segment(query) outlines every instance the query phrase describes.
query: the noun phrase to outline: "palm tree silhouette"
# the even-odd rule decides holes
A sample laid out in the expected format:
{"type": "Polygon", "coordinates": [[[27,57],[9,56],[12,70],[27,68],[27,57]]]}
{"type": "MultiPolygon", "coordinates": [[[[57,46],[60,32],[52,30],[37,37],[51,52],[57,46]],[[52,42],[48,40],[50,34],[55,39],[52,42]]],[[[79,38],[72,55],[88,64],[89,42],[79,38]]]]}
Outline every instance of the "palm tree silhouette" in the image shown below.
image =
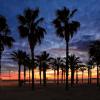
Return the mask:
{"type": "Polygon", "coordinates": [[[54,72],[54,83],[56,83],[56,76],[57,66],[55,64],[55,58],[52,57],[49,64],[50,64],[51,68],[54,72]]]}
{"type": "Polygon", "coordinates": [[[74,75],[77,64],[80,63],[79,57],[77,57],[73,54],[72,54],[68,57],[69,61],[68,61],[70,66],[71,72],[71,86],[75,85],[74,84],[74,75]]]}
{"type": "Polygon", "coordinates": [[[59,72],[60,68],[63,63],[63,62],[62,58],[58,57],[54,59],[54,63],[57,68],[57,86],[59,83],[59,72]]]}
{"type": "Polygon", "coordinates": [[[68,89],[68,72],[69,68],[68,64],[68,60],[69,50],[68,52],[69,48],[69,41],[71,37],[73,37],[74,34],[80,26],[80,23],[76,21],[71,20],[77,10],[76,9],[72,11],[71,12],[68,8],[64,7],[63,9],[59,10],[57,10],[56,14],[56,18],[53,22],[54,25],[56,29],[56,32],[57,36],[61,37],[59,38],[64,38],[66,43],[66,89],[68,89]]]}
{"type": "Polygon", "coordinates": [[[66,65],[65,66],[66,61],[65,63],[65,56],[62,60],[62,62],[60,66],[62,72],[62,76],[61,74],[62,78],[61,82],[63,83],[64,79],[64,73],[66,65]]]}
{"type": "Polygon", "coordinates": [[[1,57],[3,52],[5,48],[6,47],[7,47],[11,48],[13,45],[14,40],[10,35],[10,31],[6,21],[6,18],[4,16],[0,15],[0,81],[1,79],[1,57]]]}
{"type": "Polygon", "coordinates": [[[95,64],[96,62],[97,68],[97,86],[99,86],[99,72],[100,58],[100,41],[98,40],[95,41],[94,40],[90,46],[89,50],[89,54],[90,58],[94,61],[95,64]]]}
{"type": "Polygon", "coordinates": [[[32,60],[30,57],[28,57],[26,63],[27,66],[29,70],[29,86],[31,83],[31,77],[30,73],[32,69],[32,63],[33,65],[32,60]]]}
{"type": "Polygon", "coordinates": [[[33,62],[32,67],[32,89],[34,89],[34,67],[33,69],[34,65],[34,51],[35,47],[37,44],[37,43],[41,44],[42,40],[43,37],[44,39],[44,33],[46,33],[45,29],[42,27],[41,26],[41,22],[45,21],[44,20],[44,18],[39,18],[39,9],[31,9],[29,8],[25,10],[23,15],[19,15],[18,18],[20,25],[18,28],[19,30],[20,36],[23,38],[28,38],[28,40],[30,48],[31,53],[31,57],[33,61],[31,62],[33,62]]]}
{"type": "Polygon", "coordinates": [[[41,55],[37,55],[36,57],[35,55],[35,58],[39,67],[39,71],[40,79],[40,86],[42,82],[41,72],[42,70],[42,59],[41,55]]]}
{"type": "Polygon", "coordinates": [[[23,56],[22,54],[23,58],[22,64],[24,67],[24,84],[26,81],[26,69],[28,66],[29,56],[24,50],[23,52],[23,56]]]}
{"type": "Polygon", "coordinates": [[[91,59],[89,59],[88,63],[87,61],[88,73],[88,84],[92,84],[91,83],[92,72],[91,69],[94,68],[93,64],[94,66],[94,61],[91,59]]]}
{"type": "Polygon", "coordinates": [[[82,73],[82,79],[81,77],[82,81],[82,85],[83,84],[84,74],[85,69],[86,71],[86,66],[82,64],[81,64],[79,69],[82,73]]]}
{"type": "Polygon", "coordinates": [[[76,65],[76,70],[75,68],[76,72],[76,84],[78,84],[79,79],[78,78],[78,74],[80,66],[80,63],[76,65]]]}
{"type": "Polygon", "coordinates": [[[45,51],[43,51],[41,55],[42,63],[41,61],[43,68],[43,85],[46,86],[46,72],[48,64],[51,59],[50,55],[48,55],[50,54],[45,51]]]}
{"type": "Polygon", "coordinates": [[[22,84],[21,83],[21,65],[23,65],[25,56],[26,56],[26,53],[21,50],[16,50],[18,51],[13,51],[11,54],[12,58],[10,59],[12,59],[18,63],[18,78],[19,88],[22,84]]]}

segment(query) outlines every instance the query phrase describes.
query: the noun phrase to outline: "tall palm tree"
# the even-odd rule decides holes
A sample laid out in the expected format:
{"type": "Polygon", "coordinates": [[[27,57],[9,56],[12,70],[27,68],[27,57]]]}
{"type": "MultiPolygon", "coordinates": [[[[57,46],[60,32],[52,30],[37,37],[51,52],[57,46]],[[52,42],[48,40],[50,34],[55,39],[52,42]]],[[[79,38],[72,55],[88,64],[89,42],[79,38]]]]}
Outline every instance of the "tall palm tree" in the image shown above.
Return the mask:
{"type": "Polygon", "coordinates": [[[11,48],[13,44],[14,40],[10,35],[10,31],[8,26],[7,23],[6,18],[4,16],[0,15],[0,81],[1,79],[1,57],[3,52],[5,48],[6,47],[7,47],[11,48]]]}
{"type": "Polygon", "coordinates": [[[71,55],[70,55],[68,59],[70,60],[68,61],[70,66],[71,72],[71,86],[75,85],[74,84],[74,75],[77,64],[80,63],[79,57],[77,57],[73,54],[71,55]]]}
{"type": "Polygon", "coordinates": [[[99,86],[99,79],[100,75],[99,77],[99,72],[100,58],[100,41],[98,40],[94,41],[90,46],[89,50],[89,54],[90,58],[94,61],[95,64],[96,62],[97,68],[97,86],[99,86]]]}
{"type": "Polygon", "coordinates": [[[18,51],[13,51],[11,54],[12,58],[10,59],[12,59],[18,63],[18,81],[19,85],[18,83],[19,87],[23,84],[21,84],[21,65],[23,65],[24,57],[24,53],[26,53],[20,50],[16,50],[18,51]]]}
{"type": "Polygon", "coordinates": [[[44,20],[44,18],[39,18],[39,9],[31,9],[29,8],[25,10],[23,14],[24,15],[19,15],[18,18],[20,25],[18,28],[19,30],[20,36],[23,38],[27,38],[28,40],[28,41],[30,48],[31,53],[31,57],[33,61],[31,62],[33,62],[32,67],[32,89],[34,89],[34,51],[35,47],[37,44],[37,43],[41,44],[42,40],[43,37],[44,39],[44,33],[46,33],[45,29],[41,26],[41,24],[44,20]]]}
{"type": "Polygon", "coordinates": [[[64,7],[63,9],[59,10],[57,10],[56,14],[56,18],[53,22],[54,25],[56,29],[56,32],[57,36],[61,37],[59,38],[64,38],[66,43],[66,89],[68,89],[68,72],[69,68],[68,63],[69,47],[69,41],[71,37],[73,37],[74,34],[80,26],[80,23],[76,21],[73,21],[72,18],[77,10],[76,9],[72,11],[71,12],[68,8],[64,7]]]}

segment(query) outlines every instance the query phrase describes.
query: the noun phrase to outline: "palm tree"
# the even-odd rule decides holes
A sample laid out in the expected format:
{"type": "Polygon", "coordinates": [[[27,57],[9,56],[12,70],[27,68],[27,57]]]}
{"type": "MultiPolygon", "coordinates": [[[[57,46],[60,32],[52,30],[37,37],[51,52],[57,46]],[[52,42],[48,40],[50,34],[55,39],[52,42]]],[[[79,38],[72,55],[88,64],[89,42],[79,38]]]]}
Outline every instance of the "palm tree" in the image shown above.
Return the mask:
{"type": "Polygon", "coordinates": [[[97,86],[99,86],[99,72],[100,58],[100,41],[98,40],[94,41],[90,46],[89,50],[89,54],[90,58],[94,61],[95,64],[96,62],[97,68],[97,86]]]}
{"type": "Polygon", "coordinates": [[[28,66],[29,56],[24,50],[23,53],[22,57],[23,56],[22,64],[24,67],[24,84],[26,80],[26,69],[28,66]]]}
{"type": "Polygon", "coordinates": [[[29,70],[29,86],[31,82],[31,77],[30,73],[32,69],[32,60],[29,56],[26,62],[27,66],[29,70]]]}
{"type": "Polygon", "coordinates": [[[58,57],[54,59],[54,63],[57,68],[57,86],[59,83],[59,72],[60,68],[63,63],[63,62],[62,58],[58,57]]]}
{"type": "Polygon", "coordinates": [[[60,67],[61,67],[62,75],[61,74],[62,78],[61,82],[63,83],[64,79],[64,74],[65,68],[66,66],[64,60],[66,59],[63,59],[63,61],[60,67]]]}
{"type": "Polygon", "coordinates": [[[11,48],[13,44],[14,40],[10,35],[10,31],[6,21],[6,18],[4,16],[0,15],[0,81],[1,79],[1,57],[3,52],[5,48],[6,47],[7,47],[11,48]]]}
{"type": "Polygon", "coordinates": [[[82,83],[83,85],[84,73],[85,69],[86,71],[86,66],[84,65],[80,65],[80,68],[79,69],[82,73],[82,83]]]}
{"type": "Polygon", "coordinates": [[[66,43],[66,89],[68,89],[68,72],[69,68],[68,64],[68,60],[69,50],[68,52],[69,48],[69,41],[71,37],[73,37],[74,34],[80,26],[80,23],[76,21],[71,20],[77,10],[76,9],[72,11],[71,12],[68,8],[64,7],[63,9],[59,10],[57,10],[56,14],[56,18],[53,22],[54,25],[56,29],[56,32],[57,36],[61,37],[59,38],[64,38],[66,43]]]}
{"type": "Polygon", "coordinates": [[[50,63],[49,63],[51,67],[51,68],[54,72],[54,83],[56,83],[56,74],[57,66],[55,66],[55,58],[51,58],[50,63]]]}
{"type": "Polygon", "coordinates": [[[92,71],[91,70],[93,67],[94,61],[91,59],[90,58],[87,64],[88,70],[88,84],[92,84],[91,83],[92,71]]]}
{"type": "Polygon", "coordinates": [[[37,55],[35,59],[36,59],[37,63],[38,63],[39,69],[40,81],[40,86],[41,84],[42,78],[41,77],[42,65],[42,60],[41,55],[37,55]]]}
{"type": "Polygon", "coordinates": [[[54,72],[54,83],[56,83],[56,75],[57,65],[56,67],[53,60],[50,64],[51,64],[51,68],[54,72]]]}
{"type": "Polygon", "coordinates": [[[43,85],[46,86],[46,72],[48,64],[51,59],[50,55],[48,55],[50,54],[45,51],[43,51],[41,55],[41,62],[42,60],[41,64],[43,67],[43,85]]]}
{"type": "Polygon", "coordinates": [[[37,44],[37,43],[41,44],[42,40],[43,37],[44,39],[44,33],[46,33],[44,28],[42,27],[41,26],[41,22],[45,21],[44,20],[44,18],[39,18],[39,9],[29,9],[29,8],[25,10],[23,15],[19,15],[18,18],[20,25],[18,28],[19,30],[20,36],[23,38],[27,38],[28,40],[28,41],[30,48],[31,53],[31,57],[33,61],[31,62],[33,62],[32,67],[32,89],[34,89],[34,67],[33,69],[34,65],[34,51],[35,47],[37,44]]]}
{"type": "Polygon", "coordinates": [[[79,68],[79,64],[77,64],[76,67],[76,84],[78,84],[79,79],[78,78],[78,74],[79,68]]]}
{"type": "Polygon", "coordinates": [[[77,64],[80,63],[79,57],[77,57],[73,54],[69,56],[69,61],[68,61],[70,66],[71,72],[71,86],[75,85],[74,84],[74,75],[77,64]]]}
{"type": "Polygon", "coordinates": [[[18,78],[19,88],[22,84],[21,83],[21,65],[23,65],[24,57],[24,53],[26,53],[20,50],[16,50],[18,51],[13,51],[11,54],[12,58],[10,59],[12,59],[18,63],[18,78]]]}

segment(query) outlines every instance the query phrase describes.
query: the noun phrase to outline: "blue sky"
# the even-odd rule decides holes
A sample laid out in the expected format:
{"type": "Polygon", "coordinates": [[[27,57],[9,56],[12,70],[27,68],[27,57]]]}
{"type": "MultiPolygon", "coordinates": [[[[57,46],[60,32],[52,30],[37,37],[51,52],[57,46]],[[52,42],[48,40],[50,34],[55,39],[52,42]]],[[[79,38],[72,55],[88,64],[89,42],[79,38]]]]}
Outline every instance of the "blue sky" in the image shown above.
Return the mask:
{"type": "Polygon", "coordinates": [[[74,19],[79,21],[81,24],[81,26],[79,30],[70,41],[70,53],[74,53],[78,56],[80,56],[82,61],[86,61],[88,58],[87,49],[88,51],[88,44],[93,40],[95,40],[100,39],[100,0],[0,0],[0,14],[5,16],[8,22],[9,26],[10,27],[12,36],[15,38],[16,42],[13,47],[12,49],[6,49],[3,54],[2,61],[2,66],[6,67],[11,66],[17,67],[13,61],[8,59],[9,54],[14,50],[21,49],[30,51],[29,50],[27,41],[20,39],[19,34],[17,29],[18,25],[17,15],[20,14],[22,14],[25,8],[34,8],[39,7],[40,9],[40,16],[44,17],[45,19],[44,25],[47,31],[47,34],[41,45],[36,47],[35,52],[38,53],[44,50],[47,50],[51,55],[60,56],[64,56],[65,54],[65,45],[64,41],[56,37],[54,28],[52,24],[51,23],[55,16],[55,13],[56,9],[59,9],[65,6],[72,10],[73,9],[77,8],[78,10],[78,11],[75,16],[74,19]]]}

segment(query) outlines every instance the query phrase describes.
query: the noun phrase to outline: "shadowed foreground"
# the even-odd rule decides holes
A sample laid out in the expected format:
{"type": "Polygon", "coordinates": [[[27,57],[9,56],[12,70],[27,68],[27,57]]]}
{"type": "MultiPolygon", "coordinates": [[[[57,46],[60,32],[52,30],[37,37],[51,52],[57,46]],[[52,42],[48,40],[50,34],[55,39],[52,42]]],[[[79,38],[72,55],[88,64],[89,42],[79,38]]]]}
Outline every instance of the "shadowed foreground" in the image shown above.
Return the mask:
{"type": "Polygon", "coordinates": [[[35,91],[31,91],[31,89],[29,88],[21,87],[23,88],[13,87],[2,87],[0,93],[0,100],[100,100],[100,88],[99,90],[96,86],[92,85],[91,86],[85,85],[75,86],[74,88],[70,88],[70,90],[69,91],[65,91],[64,87],[62,86],[58,86],[58,87],[54,85],[50,85],[50,86],[45,87],[47,88],[39,87],[37,85],[37,87],[35,91]]]}

